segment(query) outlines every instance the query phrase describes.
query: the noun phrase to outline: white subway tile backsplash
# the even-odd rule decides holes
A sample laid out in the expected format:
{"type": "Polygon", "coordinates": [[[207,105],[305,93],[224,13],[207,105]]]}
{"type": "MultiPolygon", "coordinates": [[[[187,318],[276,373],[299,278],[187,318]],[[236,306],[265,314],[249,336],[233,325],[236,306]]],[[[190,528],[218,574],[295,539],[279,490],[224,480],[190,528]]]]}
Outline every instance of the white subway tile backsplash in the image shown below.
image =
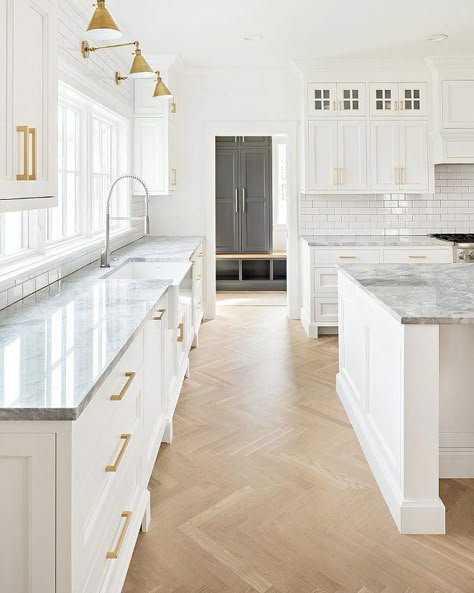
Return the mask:
{"type": "Polygon", "coordinates": [[[365,195],[329,196],[301,195],[300,220],[302,231],[306,234],[319,234],[412,235],[446,231],[457,232],[472,232],[474,228],[474,201],[472,197],[474,190],[474,165],[437,165],[435,169],[435,194],[391,194],[365,195]]]}

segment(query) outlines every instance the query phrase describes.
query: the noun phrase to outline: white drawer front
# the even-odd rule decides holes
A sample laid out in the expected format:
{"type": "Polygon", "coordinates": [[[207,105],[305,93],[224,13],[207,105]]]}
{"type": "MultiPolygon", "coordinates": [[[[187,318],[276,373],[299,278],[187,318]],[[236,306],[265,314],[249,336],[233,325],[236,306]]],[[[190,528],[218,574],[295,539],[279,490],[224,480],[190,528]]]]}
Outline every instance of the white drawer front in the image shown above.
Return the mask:
{"type": "Polygon", "coordinates": [[[332,298],[329,297],[325,298],[314,298],[314,313],[316,322],[332,322],[337,323],[338,319],[338,301],[337,297],[332,298]]]}
{"type": "Polygon", "coordinates": [[[380,251],[377,249],[361,249],[357,250],[353,249],[345,249],[340,248],[336,249],[314,249],[313,261],[315,265],[321,265],[359,263],[380,263],[380,251]]]}
{"type": "Polygon", "coordinates": [[[450,249],[400,249],[385,249],[383,252],[383,259],[384,263],[452,263],[452,255],[450,249]]]}
{"type": "Polygon", "coordinates": [[[135,539],[137,534],[130,528],[131,521],[135,519],[134,514],[137,505],[137,501],[143,486],[141,483],[140,464],[128,464],[126,475],[121,478],[106,513],[103,529],[96,534],[96,538],[90,542],[90,547],[93,552],[90,556],[81,591],[85,593],[97,593],[102,590],[104,583],[112,578],[111,573],[118,570],[124,562],[128,564],[127,552],[131,539],[135,539]],[[118,552],[116,558],[108,557],[114,552],[118,552]],[[125,513],[132,513],[127,522],[127,517],[125,513]]]}
{"type": "Polygon", "coordinates": [[[113,418],[126,404],[129,394],[133,392],[140,379],[138,373],[142,367],[143,357],[143,331],[135,339],[111,372],[105,383],[101,386],[78,420],[74,424],[74,445],[77,449],[77,456],[75,460],[74,475],[78,483],[82,483],[90,469],[98,451],[107,437],[113,418]],[[113,400],[111,396],[120,396],[121,392],[124,397],[120,400],[113,400]],[[127,375],[127,373],[135,373],[135,375],[127,375]]]}
{"type": "Polygon", "coordinates": [[[320,268],[314,268],[314,290],[315,294],[337,294],[337,271],[335,267],[322,267],[320,268]]]}

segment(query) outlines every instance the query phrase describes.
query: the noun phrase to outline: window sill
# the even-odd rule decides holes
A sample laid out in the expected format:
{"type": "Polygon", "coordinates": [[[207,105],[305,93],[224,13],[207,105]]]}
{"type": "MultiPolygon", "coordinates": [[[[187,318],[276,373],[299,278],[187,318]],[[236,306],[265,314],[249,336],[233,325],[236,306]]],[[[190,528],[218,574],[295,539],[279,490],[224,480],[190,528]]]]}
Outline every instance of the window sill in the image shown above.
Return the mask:
{"type": "MultiPolygon", "coordinates": [[[[104,240],[102,236],[95,238],[82,238],[68,242],[63,242],[59,245],[48,248],[46,254],[40,254],[36,253],[12,263],[0,271],[0,292],[12,287],[31,278],[38,276],[66,263],[76,259],[93,251],[103,248],[104,240]]],[[[122,229],[111,234],[111,246],[113,251],[114,245],[119,240],[122,246],[130,237],[130,241],[135,240],[137,234],[137,230],[133,228],[122,229]]],[[[83,262],[86,265],[90,262],[83,262]]]]}

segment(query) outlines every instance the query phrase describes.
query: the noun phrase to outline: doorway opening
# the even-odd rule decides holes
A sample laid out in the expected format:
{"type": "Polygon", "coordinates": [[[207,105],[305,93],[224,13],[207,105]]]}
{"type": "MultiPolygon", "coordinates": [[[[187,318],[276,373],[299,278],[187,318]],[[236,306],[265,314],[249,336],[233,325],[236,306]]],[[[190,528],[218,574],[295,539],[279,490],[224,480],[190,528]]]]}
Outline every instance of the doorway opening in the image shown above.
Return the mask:
{"type": "Polygon", "coordinates": [[[287,138],[283,136],[216,136],[215,141],[215,194],[216,286],[219,303],[226,302],[230,304],[286,304],[287,270],[287,199],[288,195],[287,156],[287,138]]]}

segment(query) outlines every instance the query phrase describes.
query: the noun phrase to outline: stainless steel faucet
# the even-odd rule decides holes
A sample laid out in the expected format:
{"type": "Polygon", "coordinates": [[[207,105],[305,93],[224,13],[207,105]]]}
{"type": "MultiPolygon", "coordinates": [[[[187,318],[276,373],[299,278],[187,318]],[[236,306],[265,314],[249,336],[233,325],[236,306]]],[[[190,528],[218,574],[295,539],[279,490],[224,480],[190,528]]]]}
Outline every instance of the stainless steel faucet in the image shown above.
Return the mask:
{"type": "Polygon", "coordinates": [[[108,195],[106,206],[105,248],[101,255],[101,260],[100,267],[105,268],[110,268],[110,220],[141,220],[143,217],[110,217],[110,203],[113,191],[118,182],[124,179],[131,179],[139,182],[143,187],[145,191],[145,214],[144,218],[145,228],[145,234],[150,234],[149,205],[149,191],[144,181],[140,177],[133,175],[127,174],[119,177],[113,182],[108,195]]]}

